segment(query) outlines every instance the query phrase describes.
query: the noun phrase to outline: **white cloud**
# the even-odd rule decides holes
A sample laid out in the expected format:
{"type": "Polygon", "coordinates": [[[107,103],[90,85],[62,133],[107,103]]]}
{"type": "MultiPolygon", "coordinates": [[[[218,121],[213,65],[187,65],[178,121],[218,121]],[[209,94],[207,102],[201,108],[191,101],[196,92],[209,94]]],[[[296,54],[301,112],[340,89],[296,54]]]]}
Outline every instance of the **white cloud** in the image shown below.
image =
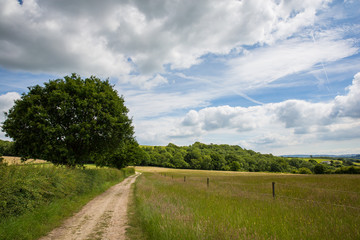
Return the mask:
{"type": "Polygon", "coordinates": [[[164,85],[168,83],[168,81],[166,78],[159,74],[158,74],[151,75],[133,75],[125,76],[122,80],[122,82],[132,83],[132,84],[137,86],[142,89],[149,90],[157,86],[164,85]]]}
{"type": "Polygon", "coordinates": [[[296,38],[279,43],[272,46],[253,50],[242,56],[234,59],[228,62],[229,68],[228,77],[230,81],[242,88],[250,89],[260,87],[286,76],[304,71],[309,71],[316,65],[325,62],[332,62],[352,55],[358,52],[358,48],[354,46],[353,40],[344,40],[333,37],[338,35],[332,31],[314,42],[312,38],[296,38]]]}
{"type": "Polygon", "coordinates": [[[20,94],[19,94],[15,92],[8,92],[8,93],[1,95],[0,96],[0,107],[1,117],[0,121],[1,123],[4,119],[3,116],[3,112],[7,112],[14,104],[14,101],[20,98],[20,94]]]}
{"type": "Polygon", "coordinates": [[[311,103],[306,101],[298,100],[288,100],[283,102],[274,104],[271,108],[279,121],[285,124],[285,128],[295,128],[300,127],[302,128],[314,125],[328,125],[331,121],[330,117],[332,105],[331,103],[311,103]]]}
{"type": "Polygon", "coordinates": [[[265,124],[262,120],[264,119],[265,112],[263,107],[259,106],[246,108],[240,107],[221,106],[219,107],[212,107],[204,108],[198,111],[191,110],[184,118],[182,123],[184,127],[191,126],[195,126],[199,129],[206,131],[210,131],[218,129],[231,128],[235,129],[240,132],[252,130],[265,124]]]}
{"type": "Polygon", "coordinates": [[[360,113],[360,73],[355,75],[352,85],[348,87],[348,91],[347,95],[337,97],[331,101],[325,102],[314,103],[302,100],[287,100],[282,102],[265,104],[246,108],[242,107],[218,106],[220,107],[207,107],[197,111],[193,110],[189,111],[182,120],[181,125],[178,127],[189,137],[193,131],[192,136],[205,136],[214,132],[221,131],[226,132],[235,130],[227,136],[236,135],[240,138],[238,142],[243,145],[258,148],[266,145],[274,147],[308,144],[311,142],[341,140],[360,139],[359,111],[360,113]]]}
{"type": "Polygon", "coordinates": [[[348,87],[348,91],[347,95],[343,96],[337,96],[335,99],[335,105],[333,110],[333,114],[335,114],[341,117],[345,117],[360,118],[360,73],[357,73],[354,78],[352,82],[352,85],[348,87]]]}
{"type": "Polygon", "coordinates": [[[313,103],[301,100],[288,100],[283,102],[266,104],[260,106],[246,107],[232,107],[228,106],[210,107],[204,108],[198,111],[191,110],[187,113],[182,122],[183,127],[196,127],[204,131],[210,131],[220,129],[234,129],[239,132],[250,131],[262,128],[286,128],[293,129],[297,134],[310,132],[312,126],[318,126],[331,124],[335,120],[330,118],[332,111],[333,103],[313,103]]]}
{"type": "Polygon", "coordinates": [[[359,138],[358,109],[360,97],[359,90],[359,73],[354,78],[352,85],[348,87],[348,93],[343,96],[338,96],[331,101],[314,103],[307,101],[294,99],[276,103],[271,103],[249,107],[232,107],[228,106],[204,107],[199,110],[189,110],[182,119],[178,114],[171,117],[167,113],[182,111],[193,106],[201,107],[207,105],[195,91],[184,96],[180,94],[163,94],[134,93],[129,99],[128,103],[133,112],[139,113],[134,117],[137,135],[143,142],[148,142],[165,144],[175,139],[178,143],[182,139],[190,140],[209,139],[213,142],[230,139],[232,143],[236,142],[245,146],[256,148],[263,146],[277,147],[282,146],[293,146],[311,142],[321,139],[321,141],[335,139],[350,139],[359,138]],[[215,134],[217,138],[209,137],[215,134]]]}
{"type": "Polygon", "coordinates": [[[124,93],[126,103],[130,110],[130,115],[134,114],[135,119],[139,119],[154,118],[158,117],[162,115],[169,115],[180,110],[188,109],[194,107],[203,107],[209,105],[207,98],[195,91],[184,93],[180,92],[170,93],[162,93],[142,91],[128,91],[124,93]]]}
{"type": "MultiPolygon", "coordinates": [[[[20,94],[19,94],[15,92],[8,92],[8,93],[1,95],[0,96],[0,131],[1,129],[2,124],[5,120],[5,116],[4,112],[8,112],[9,109],[14,105],[14,101],[18,99],[20,99],[20,94]]],[[[0,132],[0,139],[5,139],[5,133],[4,133],[1,131],[0,132]]]]}
{"type": "Polygon", "coordinates": [[[61,12],[61,9],[51,8],[41,1],[27,0],[22,6],[16,1],[10,1],[2,0],[0,3],[0,27],[1,31],[0,44],[0,65],[7,68],[21,70],[62,74],[68,74],[72,72],[76,72],[89,75],[94,74],[101,76],[120,76],[127,73],[131,70],[130,65],[123,53],[113,51],[108,46],[106,37],[99,35],[96,29],[100,26],[101,22],[95,24],[92,20],[80,15],[75,16],[67,15],[69,12],[61,12]]]}
{"type": "MultiPolygon", "coordinates": [[[[81,74],[124,78],[134,70],[149,76],[166,71],[163,64],[168,64],[172,68],[180,69],[187,68],[201,62],[201,56],[208,53],[226,54],[243,44],[252,45],[258,43],[274,42],[278,39],[285,39],[304,27],[311,25],[318,9],[326,7],[327,0],[297,1],[274,1],[250,0],[236,1],[232,0],[220,1],[211,0],[193,1],[174,1],[158,0],[149,2],[139,1],[121,1],[107,0],[99,2],[93,1],[81,1],[27,0],[21,5],[16,1],[0,0],[0,65],[10,69],[63,74],[74,72],[81,74]]],[[[147,82],[146,78],[133,79],[147,82]]],[[[149,83],[147,87],[157,86],[149,83]]]]}

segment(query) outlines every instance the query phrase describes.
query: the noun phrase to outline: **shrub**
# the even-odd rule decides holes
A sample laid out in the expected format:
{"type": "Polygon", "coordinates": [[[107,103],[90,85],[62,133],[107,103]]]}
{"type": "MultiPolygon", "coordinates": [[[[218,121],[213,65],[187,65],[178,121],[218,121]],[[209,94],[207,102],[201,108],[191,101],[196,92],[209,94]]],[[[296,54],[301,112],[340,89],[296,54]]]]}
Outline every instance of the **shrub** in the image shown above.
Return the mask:
{"type": "Polygon", "coordinates": [[[314,173],[317,174],[324,174],[326,170],[326,167],[322,164],[317,164],[314,168],[314,173]]]}
{"type": "Polygon", "coordinates": [[[340,174],[360,174],[360,167],[357,167],[352,166],[348,167],[342,167],[335,170],[335,173],[340,174]]]}
{"type": "Polygon", "coordinates": [[[299,169],[299,173],[302,174],[312,174],[312,172],[309,168],[303,167],[299,169]]]}
{"type": "Polygon", "coordinates": [[[128,169],[120,170],[110,168],[104,169],[71,169],[62,167],[48,166],[12,166],[0,165],[0,221],[10,216],[18,216],[28,211],[34,210],[37,206],[51,202],[53,200],[85,194],[93,190],[98,188],[106,182],[110,182],[119,181],[129,175],[134,174],[134,169],[126,168],[128,169]]]}

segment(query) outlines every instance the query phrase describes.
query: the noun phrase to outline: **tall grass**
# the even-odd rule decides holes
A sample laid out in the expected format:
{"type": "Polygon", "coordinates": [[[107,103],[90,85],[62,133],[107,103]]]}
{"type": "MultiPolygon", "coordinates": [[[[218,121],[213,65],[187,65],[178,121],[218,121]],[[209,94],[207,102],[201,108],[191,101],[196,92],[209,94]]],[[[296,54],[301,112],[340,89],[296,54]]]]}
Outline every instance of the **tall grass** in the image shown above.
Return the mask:
{"type": "Polygon", "coordinates": [[[136,209],[134,216],[149,239],[340,239],[360,239],[360,177],[353,175],[328,175],[324,176],[302,175],[234,173],[224,173],[205,171],[178,171],[174,170],[162,173],[145,173],[137,180],[134,193],[136,209]],[[272,197],[272,182],[275,182],[276,198],[272,197]],[[210,184],[207,188],[207,177],[210,177],[210,184]]]}
{"type": "Polygon", "coordinates": [[[121,181],[127,176],[134,173],[134,169],[125,169],[121,170],[106,168],[108,169],[71,169],[63,167],[56,167],[51,165],[27,166],[12,166],[0,165],[0,239],[36,239],[54,227],[60,224],[61,220],[71,215],[72,212],[77,210],[93,197],[101,193],[111,186],[121,181]]]}

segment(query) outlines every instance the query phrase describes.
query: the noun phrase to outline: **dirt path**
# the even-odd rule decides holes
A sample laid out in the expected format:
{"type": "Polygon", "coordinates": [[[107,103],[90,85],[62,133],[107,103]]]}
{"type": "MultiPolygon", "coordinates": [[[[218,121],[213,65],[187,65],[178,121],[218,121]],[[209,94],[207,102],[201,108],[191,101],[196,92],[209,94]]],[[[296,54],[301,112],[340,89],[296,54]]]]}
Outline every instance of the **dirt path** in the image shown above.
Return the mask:
{"type": "Polygon", "coordinates": [[[82,208],[82,210],[70,218],[66,220],[62,226],[53,230],[46,236],[38,240],[56,240],[60,239],[69,240],[85,240],[95,239],[118,240],[125,239],[125,232],[127,225],[127,212],[128,198],[130,191],[130,187],[131,185],[139,175],[137,172],[136,174],[129,177],[120,183],[112,187],[102,194],[96,197],[82,208]]]}

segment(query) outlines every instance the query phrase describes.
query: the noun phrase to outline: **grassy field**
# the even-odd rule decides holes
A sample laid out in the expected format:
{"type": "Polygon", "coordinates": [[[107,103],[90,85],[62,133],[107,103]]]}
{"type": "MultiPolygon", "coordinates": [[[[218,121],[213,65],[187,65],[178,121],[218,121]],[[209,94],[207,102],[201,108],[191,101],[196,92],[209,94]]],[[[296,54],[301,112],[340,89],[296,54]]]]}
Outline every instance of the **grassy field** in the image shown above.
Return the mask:
{"type": "MultiPolygon", "coordinates": [[[[46,165],[52,166],[54,165],[50,162],[44,160],[38,159],[29,159],[25,161],[22,161],[20,157],[10,156],[1,156],[2,159],[3,157],[3,163],[5,163],[9,165],[36,165],[34,164],[43,165],[47,164],[46,165]]],[[[84,167],[87,169],[100,169],[102,168],[105,169],[109,167],[98,167],[94,164],[84,164],[84,167]]]]}
{"type": "Polygon", "coordinates": [[[298,158],[306,161],[312,160],[317,161],[315,162],[321,163],[325,161],[329,161],[334,160],[332,161],[340,163],[343,161],[330,159],[322,158],[298,158]]]}
{"type": "MultiPolygon", "coordinates": [[[[321,163],[325,161],[334,161],[332,162],[337,163],[341,164],[343,162],[340,160],[335,160],[331,158],[327,159],[328,158],[298,158],[306,161],[313,160],[317,161],[315,162],[321,163]]],[[[356,162],[353,162],[354,165],[359,166],[360,166],[360,163],[356,162]]]]}
{"type": "Polygon", "coordinates": [[[306,175],[226,172],[183,170],[141,167],[136,170],[144,172],[138,180],[134,188],[134,205],[131,220],[131,226],[140,230],[143,234],[133,236],[130,228],[130,238],[137,239],[341,239],[360,239],[360,175],[306,175]],[[272,194],[272,182],[275,182],[275,199],[272,194]],[[209,185],[206,184],[209,177],[209,185]]]}
{"type": "Polygon", "coordinates": [[[20,157],[6,156],[2,156],[3,160],[3,162],[8,164],[9,165],[16,165],[33,164],[45,164],[50,162],[44,161],[46,160],[34,159],[29,159],[23,162],[20,157]]]}

